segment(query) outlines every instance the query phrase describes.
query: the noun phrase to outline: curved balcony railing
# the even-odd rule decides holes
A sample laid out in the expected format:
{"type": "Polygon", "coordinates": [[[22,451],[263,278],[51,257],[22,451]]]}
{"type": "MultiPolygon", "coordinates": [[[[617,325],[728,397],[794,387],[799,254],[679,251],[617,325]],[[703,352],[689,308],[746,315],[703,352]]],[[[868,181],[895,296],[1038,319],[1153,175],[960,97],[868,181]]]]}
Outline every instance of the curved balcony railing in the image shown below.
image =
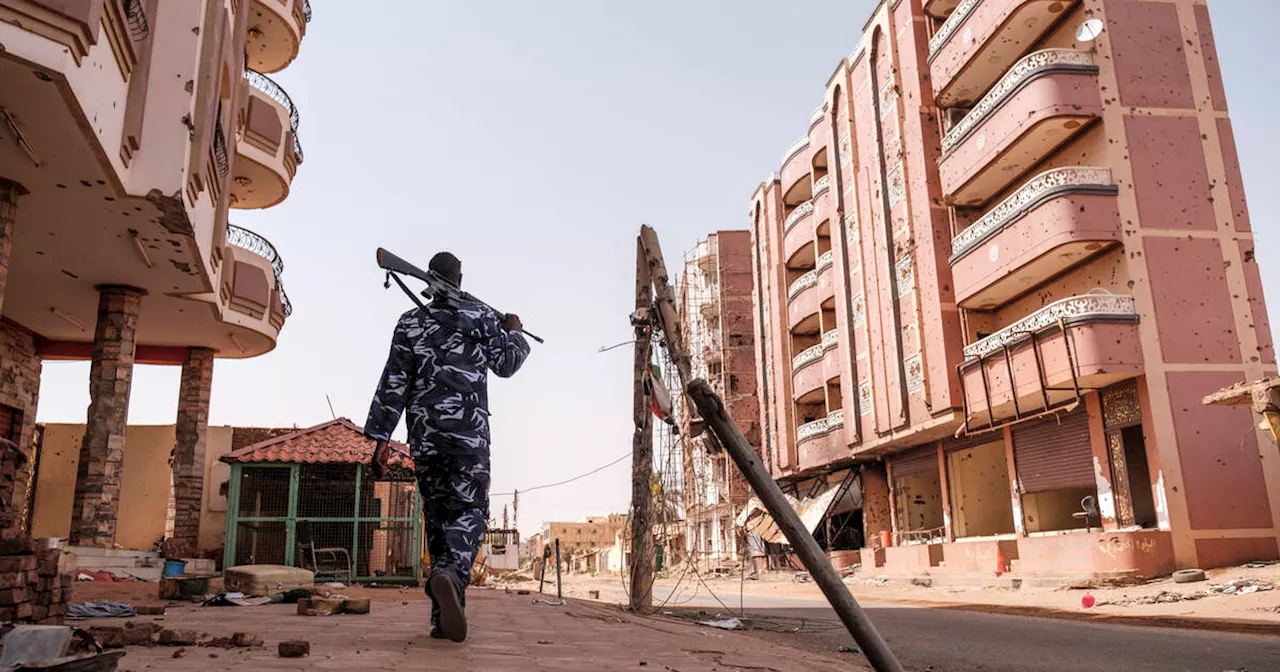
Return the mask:
{"type": "Polygon", "coordinates": [[[1131,318],[1137,316],[1133,297],[1129,295],[1116,295],[1102,289],[1096,289],[1087,294],[1066,298],[1050,304],[984,338],[966,346],[963,351],[966,359],[976,359],[996,351],[1018,340],[1028,333],[1033,333],[1057,323],[1059,319],[1069,320],[1082,318],[1119,317],[1131,318]]]}
{"type": "Polygon", "coordinates": [[[959,26],[965,22],[982,0],[962,0],[951,13],[946,20],[930,40],[929,47],[929,54],[931,59],[955,33],[959,26]]]}
{"type": "Polygon", "coordinates": [[[782,157],[781,163],[784,167],[789,160],[809,145],[809,139],[807,134],[806,134],[795,141],[786,151],[782,157]]]}
{"type": "Polygon", "coordinates": [[[824,349],[821,343],[820,344],[810,347],[802,351],[793,358],[793,372],[822,359],[824,349]]]}
{"type": "Polygon", "coordinates": [[[801,292],[817,284],[817,274],[816,269],[807,272],[796,279],[791,285],[789,289],[789,298],[793,299],[801,292]]]}
{"type": "Polygon", "coordinates": [[[246,69],[244,76],[251,86],[278,103],[285,107],[289,114],[290,124],[291,129],[296,133],[299,123],[299,115],[298,110],[284,89],[266,75],[250,69],[246,69]]]}
{"type": "Polygon", "coordinates": [[[144,41],[149,35],[150,28],[145,11],[142,5],[142,0],[125,0],[123,4],[127,23],[129,28],[130,36],[134,41],[144,41]]]}
{"type": "Polygon", "coordinates": [[[829,189],[830,185],[830,175],[824,175],[815,182],[813,192],[815,197],[820,194],[829,189]]]}
{"type": "Polygon", "coordinates": [[[1070,166],[1050,170],[1038,175],[1024,185],[978,220],[954,237],[952,243],[952,258],[956,259],[966,254],[1042,200],[1058,192],[1079,188],[1097,187],[1106,189],[1113,187],[1111,171],[1106,167],[1070,166]]]}
{"type": "Polygon", "coordinates": [[[833,430],[844,425],[844,409],[837,409],[829,414],[826,419],[827,422],[828,430],[833,430]]]}
{"type": "Polygon", "coordinates": [[[1025,82],[1042,70],[1064,66],[1080,68],[1095,67],[1091,53],[1064,48],[1035,51],[1019,60],[979,101],[966,116],[947,133],[942,142],[942,150],[944,154],[954,148],[976,128],[1011,95],[1025,82]]]}
{"type": "Polygon", "coordinates": [[[838,335],[838,331],[834,329],[823,334],[821,345],[823,350],[825,350],[837,347],[839,340],[838,335]]]}
{"type": "Polygon", "coordinates": [[[811,114],[810,121],[810,127],[822,120],[825,110],[825,103],[817,106],[811,114]]]}
{"type": "Polygon", "coordinates": [[[802,203],[795,208],[787,217],[784,223],[784,230],[788,231],[801,219],[805,216],[813,213],[814,209],[812,199],[802,203]]]}
{"type": "Polygon", "coordinates": [[[833,250],[829,250],[818,257],[816,266],[816,270],[819,272],[828,268],[832,267],[834,262],[833,257],[833,250]]]}
{"type": "Polygon", "coordinates": [[[293,147],[292,147],[296,164],[302,164],[304,161],[304,156],[302,147],[297,133],[295,131],[293,138],[293,147]]]}
{"type": "Polygon", "coordinates": [[[802,425],[797,428],[797,441],[804,441],[825,434],[830,430],[828,418],[822,418],[802,425]]]}
{"type": "Polygon", "coordinates": [[[259,234],[233,224],[228,224],[227,235],[227,240],[229,244],[261,256],[271,262],[275,275],[279,276],[283,273],[284,265],[281,257],[271,243],[259,234]]]}
{"type": "Polygon", "coordinates": [[[309,23],[312,19],[312,9],[309,0],[303,0],[303,14],[306,22],[309,23]]]}
{"type": "Polygon", "coordinates": [[[282,280],[278,275],[277,277],[277,286],[281,300],[283,316],[287,319],[292,315],[292,305],[283,285],[282,280]]]}

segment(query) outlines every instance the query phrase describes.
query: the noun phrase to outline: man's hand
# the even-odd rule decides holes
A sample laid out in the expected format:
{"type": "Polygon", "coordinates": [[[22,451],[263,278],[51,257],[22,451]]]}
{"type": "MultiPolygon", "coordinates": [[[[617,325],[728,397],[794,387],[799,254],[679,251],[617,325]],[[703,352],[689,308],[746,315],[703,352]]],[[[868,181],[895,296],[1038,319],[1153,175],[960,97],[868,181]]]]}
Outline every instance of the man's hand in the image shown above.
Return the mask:
{"type": "Polygon", "coordinates": [[[516,332],[523,331],[523,325],[519,317],[515,314],[506,314],[503,319],[502,327],[509,332],[516,332]]]}
{"type": "Polygon", "coordinates": [[[376,445],[373,457],[370,465],[375,479],[382,480],[387,474],[388,469],[389,447],[388,442],[384,441],[378,441],[376,445]]]}

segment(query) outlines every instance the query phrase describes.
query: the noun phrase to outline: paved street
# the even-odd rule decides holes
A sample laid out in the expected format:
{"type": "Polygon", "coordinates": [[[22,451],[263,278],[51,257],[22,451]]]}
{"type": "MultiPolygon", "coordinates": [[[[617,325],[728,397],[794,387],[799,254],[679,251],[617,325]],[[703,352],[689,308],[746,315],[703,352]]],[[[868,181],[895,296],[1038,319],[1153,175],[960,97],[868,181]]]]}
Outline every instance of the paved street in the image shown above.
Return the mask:
{"type": "MultiPolygon", "coordinates": [[[[963,611],[864,603],[871,617],[907,669],[913,672],[1023,672],[1032,671],[1059,672],[1224,672],[1231,671],[1266,672],[1280,670],[1280,636],[1266,637],[1182,630],[1123,626],[963,611]]],[[[746,597],[747,612],[763,629],[751,633],[759,637],[816,652],[831,653],[853,641],[828,606],[797,608],[794,599],[787,599],[785,605],[772,604],[769,599],[746,597]]],[[[700,597],[692,601],[706,610],[714,600],[700,597]]]]}

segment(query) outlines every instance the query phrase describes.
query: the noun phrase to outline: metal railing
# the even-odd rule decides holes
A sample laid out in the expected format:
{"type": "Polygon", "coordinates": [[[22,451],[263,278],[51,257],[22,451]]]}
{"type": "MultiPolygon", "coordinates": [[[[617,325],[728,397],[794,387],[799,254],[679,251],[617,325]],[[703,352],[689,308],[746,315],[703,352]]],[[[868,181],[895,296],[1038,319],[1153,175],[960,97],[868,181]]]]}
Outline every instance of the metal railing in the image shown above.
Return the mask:
{"type": "Polygon", "coordinates": [[[149,24],[142,4],[142,0],[123,0],[124,11],[130,34],[132,40],[138,42],[145,40],[149,35],[149,24]]]}
{"type": "Polygon", "coordinates": [[[267,76],[251,69],[246,69],[244,76],[251,86],[278,103],[285,107],[289,114],[290,124],[291,129],[296,133],[299,123],[299,116],[298,109],[283,88],[273,80],[267,76]]]}
{"type": "Polygon", "coordinates": [[[292,313],[292,306],[283,285],[282,278],[284,267],[282,258],[272,244],[259,234],[233,224],[228,224],[227,235],[227,243],[258,255],[266,259],[271,263],[282,305],[284,315],[287,319],[292,313]]]}
{"type": "Polygon", "coordinates": [[[303,13],[305,20],[308,24],[312,19],[312,9],[309,0],[303,0],[303,13]]]}
{"type": "Polygon", "coordinates": [[[292,148],[295,160],[295,164],[302,164],[304,161],[304,156],[302,147],[296,131],[293,136],[293,144],[292,148]]]}
{"type": "Polygon", "coordinates": [[[225,135],[220,120],[215,126],[213,138],[213,151],[217,169],[220,176],[225,177],[229,170],[229,163],[225,135]]]}

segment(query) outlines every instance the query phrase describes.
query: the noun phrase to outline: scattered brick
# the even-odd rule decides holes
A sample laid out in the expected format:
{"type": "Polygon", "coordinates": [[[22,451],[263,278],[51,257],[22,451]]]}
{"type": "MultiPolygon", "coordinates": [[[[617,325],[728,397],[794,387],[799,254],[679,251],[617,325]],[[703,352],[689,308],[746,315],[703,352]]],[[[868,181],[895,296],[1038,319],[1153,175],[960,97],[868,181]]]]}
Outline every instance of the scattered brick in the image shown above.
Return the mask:
{"type": "Polygon", "coordinates": [[[198,636],[195,631],[178,631],[166,629],[159,632],[159,643],[163,645],[178,646],[191,646],[197,644],[198,636]]]}
{"type": "Polygon", "coordinates": [[[95,626],[89,628],[89,632],[97,643],[102,647],[106,649],[115,648],[123,648],[125,644],[124,628],[113,626],[95,626]]]}
{"type": "Polygon", "coordinates": [[[278,647],[278,656],[285,658],[299,658],[309,656],[310,650],[310,643],[306,641],[295,640],[281,642],[278,647]]]}
{"type": "Polygon", "coordinates": [[[233,633],[232,640],[233,644],[238,647],[259,647],[264,646],[264,642],[259,636],[248,633],[241,632],[233,633]]]}
{"type": "Polygon", "coordinates": [[[341,609],[343,613],[352,614],[369,614],[371,610],[371,598],[351,598],[343,601],[341,609]]]}

